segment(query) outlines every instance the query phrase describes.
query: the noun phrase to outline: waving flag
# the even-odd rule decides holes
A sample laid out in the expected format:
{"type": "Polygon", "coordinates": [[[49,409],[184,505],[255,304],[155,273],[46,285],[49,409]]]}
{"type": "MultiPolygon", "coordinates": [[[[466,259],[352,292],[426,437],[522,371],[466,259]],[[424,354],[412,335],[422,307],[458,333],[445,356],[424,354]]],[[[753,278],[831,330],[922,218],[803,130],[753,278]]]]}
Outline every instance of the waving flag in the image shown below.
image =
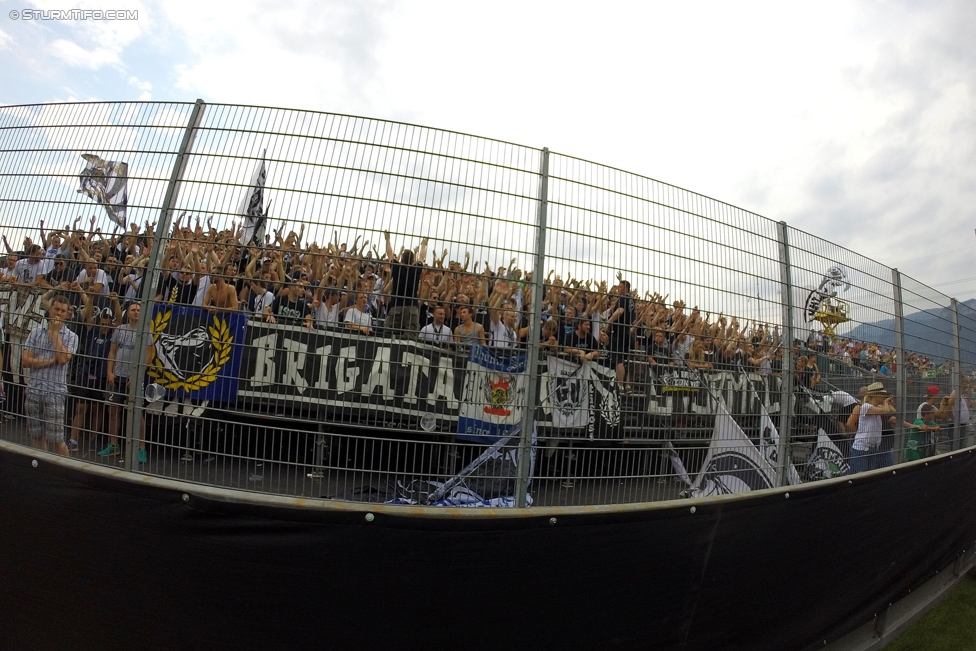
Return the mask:
{"type": "Polygon", "coordinates": [[[88,164],[79,175],[80,181],[80,188],[76,191],[86,195],[103,206],[111,220],[122,228],[126,228],[127,192],[127,181],[128,165],[124,162],[107,161],[94,154],[81,154],[88,164]]]}
{"type": "Polygon", "coordinates": [[[262,154],[261,160],[254,172],[246,195],[239,211],[244,218],[244,228],[240,243],[247,246],[255,242],[261,246],[264,242],[266,215],[264,211],[264,191],[267,175],[267,170],[265,160],[266,149],[262,154]]]}
{"type": "Polygon", "coordinates": [[[776,486],[776,469],[760,452],[729,413],[722,402],[717,402],[718,409],[711,443],[702,467],[692,487],[682,494],[692,497],[739,493],[770,488],[776,486]]]}

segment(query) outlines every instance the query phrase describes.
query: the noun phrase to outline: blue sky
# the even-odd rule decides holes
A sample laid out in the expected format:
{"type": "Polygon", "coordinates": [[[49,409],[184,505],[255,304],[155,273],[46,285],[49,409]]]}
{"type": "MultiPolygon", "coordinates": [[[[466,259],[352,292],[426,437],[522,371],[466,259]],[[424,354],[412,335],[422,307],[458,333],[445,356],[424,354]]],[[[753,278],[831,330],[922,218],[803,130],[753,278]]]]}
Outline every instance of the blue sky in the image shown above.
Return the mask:
{"type": "Polygon", "coordinates": [[[62,3],[6,0],[0,3],[0,104],[96,100],[195,100],[291,107],[394,119],[542,147],[632,171],[708,195],[847,246],[962,300],[976,297],[971,260],[976,249],[976,166],[972,165],[976,136],[976,51],[969,42],[976,29],[976,2],[672,3],[495,2],[490,4],[447,2],[165,2],[62,3]],[[11,10],[123,7],[139,11],[136,21],[54,21],[10,19],[11,10]]]}

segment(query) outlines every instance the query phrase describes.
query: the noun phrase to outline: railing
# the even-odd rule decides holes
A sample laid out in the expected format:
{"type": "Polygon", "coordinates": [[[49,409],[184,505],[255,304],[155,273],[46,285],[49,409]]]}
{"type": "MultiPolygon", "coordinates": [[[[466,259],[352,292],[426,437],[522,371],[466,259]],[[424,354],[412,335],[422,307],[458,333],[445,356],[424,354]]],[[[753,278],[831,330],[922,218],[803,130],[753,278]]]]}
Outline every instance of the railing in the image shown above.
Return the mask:
{"type": "Polygon", "coordinates": [[[876,455],[890,451],[894,462],[924,454],[971,445],[968,417],[976,327],[973,310],[897,272],[835,244],[729,205],[651,179],[544,150],[400,123],[331,114],[198,103],[59,104],[0,108],[0,227],[11,250],[0,294],[5,331],[6,439],[59,450],[62,431],[87,460],[190,481],[306,497],[415,503],[590,504],[661,500],[822,479],[845,471],[853,436],[844,424],[860,389],[880,380],[896,398],[895,424],[876,455]],[[905,427],[933,385],[954,398],[939,411],[940,433],[912,436],[905,427]],[[52,302],[67,309],[64,344],[78,343],[71,363],[45,362],[53,345],[47,318],[52,302]],[[98,194],[98,160],[123,164],[98,194]],[[89,159],[97,166],[87,194],[76,190],[89,159]],[[729,452],[744,466],[722,470],[729,452]],[[809,334],[832,328],[837,337],[816,339],[809,334]]]}

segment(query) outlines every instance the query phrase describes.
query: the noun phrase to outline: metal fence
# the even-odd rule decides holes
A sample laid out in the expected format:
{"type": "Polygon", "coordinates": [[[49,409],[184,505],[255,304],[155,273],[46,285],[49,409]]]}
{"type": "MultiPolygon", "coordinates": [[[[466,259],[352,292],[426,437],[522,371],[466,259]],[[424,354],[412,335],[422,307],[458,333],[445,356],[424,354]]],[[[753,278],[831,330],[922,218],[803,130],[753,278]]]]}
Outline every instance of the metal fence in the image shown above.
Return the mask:
{"type": "Polygon", "coordinates": [[[0,108],[0,227],[8,254],[0,284],[6,412],[2,437],[134,471],[209,484],[305,497],[418,504],[567,505],[636,502],[744,491],[838,476],[866,462],[848,419],[864,387],[879,382],[896,399],[879,446],[869,440],[869,465],[899,462],[971,444],[968,421],[976,332],[973,310],[890,268],[829,242],[735,207],[645,177],[555,153],[473,136],[381,120],[295,110],[197,103],[85,103],[0,108]],[[928,399],[936,408],[940,431],[911,430],[917,406],[928,399]]]}

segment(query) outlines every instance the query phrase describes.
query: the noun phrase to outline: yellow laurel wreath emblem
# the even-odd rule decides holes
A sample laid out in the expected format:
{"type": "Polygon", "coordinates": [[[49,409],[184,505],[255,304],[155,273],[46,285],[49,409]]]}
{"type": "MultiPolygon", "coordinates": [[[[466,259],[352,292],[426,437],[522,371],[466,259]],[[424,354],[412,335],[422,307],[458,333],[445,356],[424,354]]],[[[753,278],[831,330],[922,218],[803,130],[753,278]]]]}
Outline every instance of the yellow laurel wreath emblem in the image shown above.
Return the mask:
{"type": "MultiPolygon", "coordinates": [[[[193,375],[182,381],[171,371],[164,367],[154,348],[153,357],[149,371],[150,376],[165,388],[171,390],[195,391],[204,388],[216,380],[221,369],[230,359],[232,354],[233,338],[228,321],[215,316],[213,324],[206,329],[210,335],[214,353],[212,360],[201,372],[193,375]]],[[[159,337],[166,329],[173,313],[169,310],[159,312],[153,319],[151,326],[154,344],[158,342],[159,337]]]]}

